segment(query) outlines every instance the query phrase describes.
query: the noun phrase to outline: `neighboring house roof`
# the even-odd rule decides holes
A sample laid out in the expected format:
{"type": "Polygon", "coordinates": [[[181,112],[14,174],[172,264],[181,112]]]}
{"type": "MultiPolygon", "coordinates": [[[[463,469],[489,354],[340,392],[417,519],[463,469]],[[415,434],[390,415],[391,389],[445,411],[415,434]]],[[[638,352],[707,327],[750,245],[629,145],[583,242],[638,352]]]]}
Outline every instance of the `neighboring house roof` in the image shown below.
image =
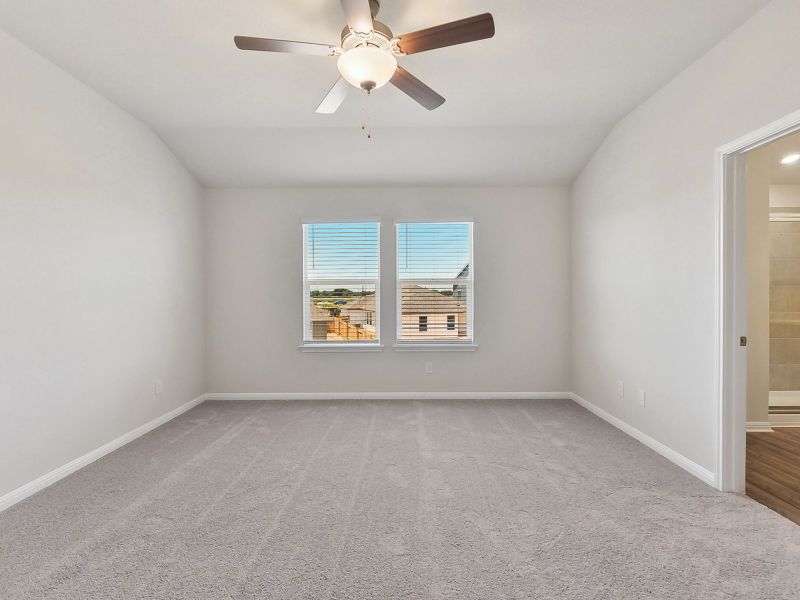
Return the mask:
{"type": "Polygon", "coordinates": [[[452,296],[443,294],[437,290],[413,284],[402,284],[402,310],[403,314],[453,314],[466,312],[466,305],[458,299],[452,296]]]}
{"type": "Polygon", "coordinates": [[[359,311],[363,311],[374,312],[376,308],[376,301],[374,293],[363,297],[354,297],[346,298],[347,303],[341,307],[342,313],[346,315],[346,312],[359,311]]]}

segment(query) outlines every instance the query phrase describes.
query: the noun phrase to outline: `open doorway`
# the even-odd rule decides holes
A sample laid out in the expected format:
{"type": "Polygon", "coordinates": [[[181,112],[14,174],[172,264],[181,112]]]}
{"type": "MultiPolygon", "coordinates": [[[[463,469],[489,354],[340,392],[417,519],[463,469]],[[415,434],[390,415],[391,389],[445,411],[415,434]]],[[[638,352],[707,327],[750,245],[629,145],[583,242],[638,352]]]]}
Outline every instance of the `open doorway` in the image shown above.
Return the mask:
{"type": "MultiPolygon", "coordinates": [[[[788,374],[795,355],[789,356],[788,342],[773,342],[773,365],[787,365],[773,369],[774,386],[770,381],[770,317],[777,323],[772,327],[776,339],[793,335],[795,330],[777,321],[791,321],[791,298],[778,296],[789,292],[778,289],[770,312],[770,230],[791,229],[790,225],[772,225],[791,222],[799,211],[781,192],[793,192],[788,188],[774,189],[770,207],[770,186],[791,186],[800,166],[792,155],[799,152],[792,149],[800,129],[800,110],[717,149],[718,172],[717,255],[716,261],[717,287],[717,371],[718,427],[715,484],[719,490],[745,494],[746,488],[747,436],[768,435],[771,443],[781,441],[784,458],[794,466],[799,460],[786,454],[788,441],[776,436],[772,420],[782,420],[781,425],[790,425],[788,418],[777,415],[793,408],[790,394],[793,380],[788,374]],[[776,387],[772,395],[773,403],[770,407],[770,387],[776,387]]],[[[751,445],[751,459],[754,455],[756,443],[751,445]]],[[[780,232],[792,236],[793,230],[780,232]]],[[[785,283],[791,288],[792,281],[786,279],[785,283]]],[[[784,468],[782,472],[794,476],[784,468]]],[[[790,434],[800,432],[783,430],[790,434]]]]}
{"type": "Polygon", "coordinates": [[[746,449],[745,494],[800,524],[800,131],[779,138],[745,153],[745,251],[747,331],[746,370],[746,449]]]}
{"type": "Polygon", "coordinates": [[[800,403],[800,346],[800,111],[719,149],[718,292],[719,437],[716,482],[719,489],[746,494],[800,525],[800,403]]]}
{"type": "Polygon", "coordinates": [[[795,132],[745,153],[746,237],[747,315],[747,431],[767,430],[779,425],[800,426],[800,132],[795,132]]]}

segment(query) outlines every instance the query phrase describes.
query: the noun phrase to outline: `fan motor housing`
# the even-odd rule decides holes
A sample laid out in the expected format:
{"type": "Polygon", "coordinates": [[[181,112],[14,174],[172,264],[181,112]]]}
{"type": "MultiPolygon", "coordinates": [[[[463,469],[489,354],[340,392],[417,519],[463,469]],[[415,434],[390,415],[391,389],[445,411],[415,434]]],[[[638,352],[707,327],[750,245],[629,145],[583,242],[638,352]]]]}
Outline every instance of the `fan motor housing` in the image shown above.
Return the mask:
{"type": "Polygon", "coordinates": [[[341,38],[341,46],[344,51],[348,50],[366,41],[367,44],[388,49],[391,41],[394,37],[390,28],[385,24],[379,21],[375,20],[380,10],[380,0],[369,0],[369,5],[371,14],[373,21],[373,33],[369,39],[360,38],[354,35],[348,26],[343,27],[341,38]]]}
{"type": "Polygon", "coordinates": [[[341,48],[346,51],[365,42],[369,45],[384,48],[388,48],[390,43],[394,36],[390,28],[380,21],[373,21],[373,31],[369,38],[365,39],[353,33],[348,26],[345,26],[341,35],[341,48]]]}

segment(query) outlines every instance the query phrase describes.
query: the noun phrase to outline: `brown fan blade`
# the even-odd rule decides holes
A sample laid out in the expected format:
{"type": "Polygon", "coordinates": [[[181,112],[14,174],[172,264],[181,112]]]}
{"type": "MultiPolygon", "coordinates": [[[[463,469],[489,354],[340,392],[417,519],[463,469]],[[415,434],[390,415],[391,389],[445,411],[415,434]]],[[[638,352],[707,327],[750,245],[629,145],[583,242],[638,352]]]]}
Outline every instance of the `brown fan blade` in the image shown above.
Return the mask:
{"type": "Polygon", "coordinates": [[[445,102],[445,98],[441,96],[421,81],[399,66],[390,81],[390,82],[413,99],[429,110],[433,110],[439,107],[445,102]]]}
{"type": "Polygon", "coordinates": [[[397,43],[399,50],[404,54],[413,54],[439,48],[461,44],[493,37],[495,33],[494,19],[490,13],[483,14],[400,36],[397,43]]]}
{"type": "Polygon", "coordinates": [[[369,0],[341,0],[341,4],[345,14],[347,23],[350,29],[355,32],[363,33],[367,33],[373,30],[373,20],[369,0]]]}
{"type": "Polygon", "coordinates": [[[237,47],[243,50],[277,52],[325,56],[331,56],[335,55],[336,47],[324,44],[250,37],[242,36],[235,36],[234,40],[237,47]]]}
{"type": "Polygon", "coordinates": [[[322,114],[332,114],[336,112],[346,98],[351,87],[352,87],[344,78],[340,77],[317,108],[315,113],[322,114]]]}

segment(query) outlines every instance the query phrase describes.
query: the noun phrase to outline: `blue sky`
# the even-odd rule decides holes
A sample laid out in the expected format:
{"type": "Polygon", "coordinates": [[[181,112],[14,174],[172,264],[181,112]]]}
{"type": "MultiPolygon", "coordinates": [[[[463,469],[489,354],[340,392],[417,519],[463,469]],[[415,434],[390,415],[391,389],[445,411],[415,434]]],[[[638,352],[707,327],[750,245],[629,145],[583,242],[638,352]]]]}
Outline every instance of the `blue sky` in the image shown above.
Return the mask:
{"type": "MultiPolygon", "coordinates": [[[[377,278],[379,270],[378,223],[354,223],[306,224],[306,247],[309,279],[342,279],[377,278]]],[[[455,278],[470,260],[470,225],[466,223],[409,223],[397,225],[397,256],[400,279],[455,278]]]]}
{"type": "Polygon", "coordinates": [[[398,270],[401,279],[418,279],[455,278],[470,261],[470,224],[464,223],[402,223],[397,225],[398,270]]]}
{"type": "Polygon", "coordinates": [[[375,278],[379,277],[379,253],[378,244],[379,236],[378,223],[340,223],[310,224],[306,225],[306,246],[308,279],[344,279],[375,278]]]}

